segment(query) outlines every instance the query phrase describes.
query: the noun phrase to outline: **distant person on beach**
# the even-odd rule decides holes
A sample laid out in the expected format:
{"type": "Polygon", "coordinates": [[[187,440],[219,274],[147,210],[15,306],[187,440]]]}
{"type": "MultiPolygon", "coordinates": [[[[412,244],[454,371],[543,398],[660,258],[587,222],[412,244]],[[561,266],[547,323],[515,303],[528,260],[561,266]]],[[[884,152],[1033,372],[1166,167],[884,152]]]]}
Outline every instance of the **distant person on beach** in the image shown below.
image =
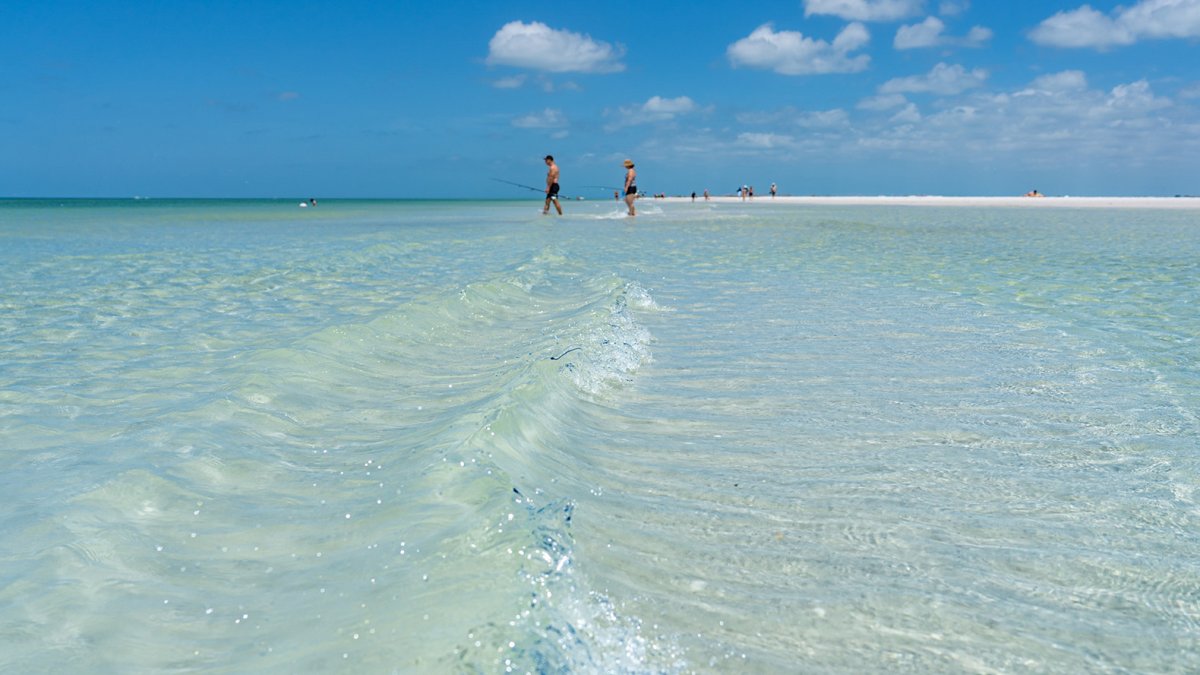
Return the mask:
{"type": "Polygon", "coordinates": [[[694,191],[692,191],[691,196],[691,201],[694,203],[696,199],[696,192],[694,191]]]}
{"type": "Polygon", "coordinates": [[[548,171],[546,179],[546,196],[543,214],[548,214],[552,201],[557,211],[558,215],[562,215],[563,211],[559,203],[558,195],[560,187],[558,182],[559,176],[559,169],[554,160],[553,156],[547,155],[544,160],[548,167],[548,171]]]}
{"type": "Polygon", "coordinates": [[[1026,197],[1044,197],[1044,195],[1040,193],[1037,189],[1035,189],[1025,194],[1026,197]]]}
{"type": "Polygon", "coordinates": [[[705,201],[709,201],[710,199],[710,193],[708,189],[706,188],[703,192],[703,196],[705,201]]]}
{"type": "Polygon", "coordinates": [[[629,159],[625,159],[623,164],[626,169],[625,182],[624,180],[625,201],[628,207],[628,216],[636,216],[636,210],[634,204],[637,197],[638,191],[636,184],[636,172],[634,163],[629,159]]]}
{"type": "Polygon", "coordinates": [[[776,196],[777,192],[777,185],[773,181],[770,187],[770,194],[773,200],[776,196]]]}

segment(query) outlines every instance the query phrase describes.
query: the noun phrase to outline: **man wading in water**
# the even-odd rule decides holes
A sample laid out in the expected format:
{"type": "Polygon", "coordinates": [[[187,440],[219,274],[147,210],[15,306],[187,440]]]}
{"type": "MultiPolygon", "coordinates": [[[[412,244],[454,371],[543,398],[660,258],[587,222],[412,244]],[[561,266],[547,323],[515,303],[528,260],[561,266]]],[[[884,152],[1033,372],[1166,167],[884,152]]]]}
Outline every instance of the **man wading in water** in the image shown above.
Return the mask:
{"type": "Polygon", "coordinates": [[[559,174],[559,167],[555,164],[553,156],[547,155],[544,160],[549,168],[546,179],[546,196],[543,214],[548,214],[552,201],[559,215],[564,214],[558,200],[559,186],[558,182],[559,174]]]}
{"type": "Polygon", "coordinates": [[[634,203],[638,195],[638,190],[636,184],[636,173],[633,162],[629,159],[625,159],[623,164],[626,169],[626,174],[624,183],[625,201],[628,207],[628,216],[636,216],[636,211],[634,203]]]}

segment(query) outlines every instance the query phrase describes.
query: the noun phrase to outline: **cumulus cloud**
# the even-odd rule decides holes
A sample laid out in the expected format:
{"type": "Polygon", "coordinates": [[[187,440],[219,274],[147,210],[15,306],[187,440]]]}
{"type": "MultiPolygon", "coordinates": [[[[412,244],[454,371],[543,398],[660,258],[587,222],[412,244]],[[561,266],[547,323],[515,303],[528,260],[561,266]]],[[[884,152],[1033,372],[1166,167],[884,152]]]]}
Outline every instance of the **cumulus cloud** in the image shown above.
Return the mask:
{"type": "Polygon", "coordinates": [[[982,69],[967,70],[961,65],[949,65],[939,62],[930,72],[924,75],[897,78],[890,80],[879,87],[879,93],[884,94],[913,93],[931,93],[945,96],[958,94],[983,84],[987,77],[987,72],[982,69]]]}
{"type": "Polygon", "coordinates": [[[1171,106],[1171,101],[1154,95],[1148,82],[1144,79],[1133,83],[1115,86],[1110,92],[1110,96],[1106,104],[1109,108],[1127,111],[1148,112],[1171,106]]]}
{"type": "Polygon", "coordinates": [[[1142,39],[1193,38],[1200,37],[1200,0],[1142,0],[1129,7],[1119,7],[1108,15],[1085,5],[1073,10],[1059,12],[1043,21],[1030,32],[1029,38],[1037,44],[1056,47],[1105,49],[1111,47],[1131,45],[1142,39]]]}
{"type": "Polygon", "coordinates": [[[512,89],[519,88],[524,85],[526,79],[526,75],[518,75],[514,76],[501,78],[493,82],[493,87],[501,89],[512,89]]]}
{"type": "Polygon", "coordinates": [[[894,41],[894,47],[899,50],[944,46],[953,46],[980,47],[992,37],[992,30],[979,26],[973,27],[965,37],[956,37],[944,35],[945,23],[936,17],[930,16],[920,23],[902,26],[897,31],[894,41]]]}
{"type": "Polygon", "coordinates": [[[914,124],[920,122],[923,118],[916,105],[910,102],[892,116],[889,121],[894,124],[914,124]]]}
{"type": "Polygon", "coordinates": [[[792,126],[807,129],[828,129],[848,126],[850,122],[846,111],[838,108],[818,111],[803,111],[791,106],[777,110],[765,112],[743,112],[736,115],[736,119],[740,123],[748,125],[770,125],[778,127],[785,127],[792,126]]]}
{"type": "Polygon", "coordinates": [[[882,94],[864,99],[859,102],[856,107],[860,109],[874,111],[884,111],[893,109],[904,105],[908,103],[906,97],[898,93],[891,94],[882,94]]]}
{"type": "Polygon", "coordinates": [[[939,44],[945,24],[938,17],[929,16],[921,23],[903,26],[898,29],[894,39],[894,47],[900,50],[935,46],[939,44]]]}
{"type": "Polygon", "coordinates": [[[1040,76],[1031,83],[1030,87],[1015,94],[1016,95],[1025,95],[1037,93],[1046,93],[1053,94],[1061,92],[1084,91],[1087,87],[1087,80],[1084,72],[1076,70],[1070,70],[1057,73],[1040,76]]]}
{"type": "Polygon", "coordinates": [[[554,29],[540,22],[524,23],[520,21],[513,21],[500,28],[489,42],[489,53],[485,62],[489,65],[505,65],[557,73],[571,72],[594,73],[607,73],[623,71],[625,67],[620,61],[624,54],[624,47],[594,40],[589,36],[564,30],[554,29]]]}
{"type": "MultiPolygon", "coordinates": [[[[682,161],[698,156],[710,156],[716,148],[732,157],[770,158],[780,163],[812,161],[827,157],[844,157],[893,165],[898,173],[923,162],[976,168],[991,178],[994,167],[1007,167],[1014,174],[1078,176],[1081,167],[1099,164],[1131,168],[1174,163],[1189,167],[1200,154],[1200,111],[1191,101],[1178,105],[1154,91],[1149,82],[1138,80],[1103,89],[1092,87],[1083,71],[1069,70],[1045,74],[1013,87],[972,86],[958,94],[912,102],[899,92],[878,94],[848,111],[809,113],[790,108],[758,112],[748,111],[737,115],[739,127],[732,135],[704,129],[681,129],[678,135],[656,134],[653,147],[663,155],[674,155],[682,161]],[[804,126],[823,118],[831,120],[828,126],[804,126]]],[[[925,76],[919,89],[928,90],[936,77],[925,76]]],[[[1180,84],[1185,88],[1200,85],[1195,79],[1180,84]]],[[[968,81],[982,78],[962,70],[968,81]]],[[[957,72],[953,66],[944,66],[944,71],[957,72]]]]}
{"type": "Polygon", "coordinates": [[[843,109],[831,109],[822,111],[811,111],[803,113],[795,119],[795,123],[799,126],[812,129],[822,129],[843,127],[849,125],[849,116],[843,109]]]}
{"type": "Polygon", "coordinates": [[[561,110],[547,108],[542,111],[522,116],[512,120],[512,126],[520,128],[560,128],[567,125],[567,119],[561,110]]]}
{"type": "Polygon", "coordinates": [[[688,97],[684,96],[668,99],[658,96],[652,96],[642,107],[642,111],[649,115],[659,116],[663,118],[670,118],[680,114],[694,111],[697,107],[694,101],[688,97]]]}
{"type": "Polygon", "coordinates": [[[759,149],[772,149],[792,146],[795,142],[794,137],[789,135],[757,132],[745,132],[738,135],[738,144],[742,146],[759,149]]]}
{"type": "Polygon", "coordinates": [[[1030,38],[1036,43],[1049,46],[1064,47],[1092,47],[1101,48],[1119,45],[1130,45],[1136,40],[1131,32],[1106,15],[1085,5],[1076,10],[1060,12],[1045,20],[1031,31],[1030,38]]]}
{"type": "Polygon", "coordinates": [[[985,27],[979,26],[974,26],[969,30],[967,36],[963,39],[965,46],[975,47],[979,47],[989,40],[993,37],[993,31],[985,27]]]}
{"type": "Polygon", "coordinates": [[[848,25],[836,36],[832,43],[807,37],[797,31],[775,31],[770,23],[762,25],[745,38],[739,40],[728,47],[727,54],[732,65],[766,69],[787,75],[798,75],[859,72],[867,68],[870,57],[864,54],[850,55],[869,43],[870,37],[866,27],[856,22],[848,25]]]}
{"type": "Polygon", "coordinates": [[[1174,107],[1170,101],[1155,94],[1145,79],[1116,86],[1107,91],[1089,89],[1086,76],[1081,71],[1065,71],[1041,76],[1029,84],[1010,93],[974,92],[950,107],[918,119],[909,108],[901,109],[888,123],[894,126],[867,131],[879,147],[903,151],[921,150],[963,154],[1011,152],[1034,164],[1052,165],[1079,161],[1079,157],[1104,158],[1131,162],[1137,155],[1154,156],[1194,152],[1200,144],[1182,129],[1188,125],[1182,110],[1175,122],[1168,116],[1174,107]]]}
{"type": "Polygon", "coordinates": [[[883,22],[900,20],[919,14],[923,9],[924,0],[804,0],[805,16],[820,15],[832,15],[851,21],[878,21],[883,22]]]}
{"type": "Polygon", "coordinates": [[[968,0],[943,0],[939,5],[939,14],[943,16],[956,16],[962,14],[969,8],[970,4],[968,0]]]}
{"type": "Polygon", "coordinates": [[[670,121],[681,115],[692,113],[701,109],[690,97],[682,96],[674,98],[664,98],[660,96],[653,96],[643,104],[631,106],[623,106],[617,109],[615,122],[606,127],[611,130],[625,126],[670,121]]]}

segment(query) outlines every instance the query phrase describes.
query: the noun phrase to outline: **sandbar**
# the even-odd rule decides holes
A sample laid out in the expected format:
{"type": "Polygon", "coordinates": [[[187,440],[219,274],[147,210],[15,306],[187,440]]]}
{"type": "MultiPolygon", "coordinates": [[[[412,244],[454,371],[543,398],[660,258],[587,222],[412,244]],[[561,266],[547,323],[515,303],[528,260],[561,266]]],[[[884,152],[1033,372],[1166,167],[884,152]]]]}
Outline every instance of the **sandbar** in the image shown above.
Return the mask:
{"type": "MultiPolygon", "coordinates": [[[[722,204],[741,204],[757,206],[767,204],[871,206],[944,206],[969,207],[1072,208],[1165,209],[1200,209],[1200,197],[1089,197],[1055,196],[1040,197],[1008,196],[1004,197],[911,195],[907,196],[779,196],[773,198],[768,195],[743,200],[737,196],[712,196],[709,203],[722,204]]],[[[693,201],[684,195],[656,199],[645,197],[646,202],[684,203],[693,201]]],[[[694,203],[704,203],[704,198],[697,196],[694,203]]]]}

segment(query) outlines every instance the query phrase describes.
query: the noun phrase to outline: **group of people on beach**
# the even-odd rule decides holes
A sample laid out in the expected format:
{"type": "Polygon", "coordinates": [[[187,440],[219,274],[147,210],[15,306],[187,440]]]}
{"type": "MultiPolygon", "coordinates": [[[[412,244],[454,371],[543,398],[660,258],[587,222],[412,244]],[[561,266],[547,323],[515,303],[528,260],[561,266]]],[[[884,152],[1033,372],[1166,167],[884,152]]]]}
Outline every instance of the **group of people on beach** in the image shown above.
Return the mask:
{"type": "MultiPolygon", "coordinates": [[[[559,180],[560,170],[552,155],[546,155],[544,161],[548,168],[546,179],[544,214],[548,214],[552,204],[559,215],[563,214],[559,199],[559,180]]],[[[619,200],[622,193],[628,209],[628,216],[636,216],[635,201],[639,196],[636,180],[637,175],[634,162],[628,158],[622,162],[625,169],[624,185],[621,191],[614,192],[614,198],[619,200]]],[[[754,186],[744,184],[736,189],[737,196],[743,201],[754,198],[754,186]]],[[[1033,189],[1023,195],[1027,197],[1038,198],[1046,196],[1037,189],[1033,189]]],[[[778,189],[776,183],[772,182],[768,191],[772,198],[776,197],[778,189]]],[[[706,188],[702,193],[705,201],[710,201],[710,191],[706,188]]],[[[666,198],[666,193],[655,193],[654,198],[666,198]]],[[[693,191],[690,199],[695,202],[697,193],[693,191]]],[[[316,206],[316,200],[312,199],[312,205],[316,206]]],[[[303,202],[300,206],[308,206],[303,202]]]]}
{"type": "MultiPolygon", "coordinates": [[[[743,184],[743,185],[736,190],[736,194],[742,201],[746,201],[748,199],[753,199],[755,192],[753,186],[743,184]]],[[[770,196],[773,198],[777,195],[777,187],[776,183],[772,182],[769,189],[770,196]]]]}
{"type": "MultiPolygon", "coordinates": [[[[560,187],[559,182],[560,170],[553,156],[549,154],[545,156],[544,161],[548,169],[546,176],[545,201],[543,211],[544,215],[548,214],[552,204],[559,216],[563,214],[559,198],[560,187]]],[[[622,162],[625,169],[624,185],[622,189],[614,193],[614,198],[619,200],[622,193],[628,209],[628,216],[636,216],[635,202],[639,195],[636,180],[637,174],[634,162],[628,158],[622,162]]],[[[738,195],[744,201],[754,196],[754,186],[743,185],[736,190],[738,195]]],[[[773,199],[777,193],[777,185],[773,181],[770,186],[770,194],[773,199]]],[[[710,200],[709,189],[704,189],[703,195],[705,202],[710,200]]],[[[655,198],[665,198],[666,194],[654,194],[655,198]]],[[[696,198],[696,193],[692,191],[691,196],[693,202],[696,198]]]]}
{"type": "MultiPolygon", "coordinates": [[[[552,155],[546,155],[544,160],[548,168],[546,179],[545,203],[543,211],[544,215],[548,213],[552,203],[559,215],[563,214],[558,195],[560,190],[559,181],[560,171],[552,155]]],[[[638,189],[636,183],[636,171],[634,161],[625,158],[623,165],[626,170],[623,189],[625,202],[627,206],[629,216],[636,216],[636,209],[634,203],[638,196],[638,189]]]]}

